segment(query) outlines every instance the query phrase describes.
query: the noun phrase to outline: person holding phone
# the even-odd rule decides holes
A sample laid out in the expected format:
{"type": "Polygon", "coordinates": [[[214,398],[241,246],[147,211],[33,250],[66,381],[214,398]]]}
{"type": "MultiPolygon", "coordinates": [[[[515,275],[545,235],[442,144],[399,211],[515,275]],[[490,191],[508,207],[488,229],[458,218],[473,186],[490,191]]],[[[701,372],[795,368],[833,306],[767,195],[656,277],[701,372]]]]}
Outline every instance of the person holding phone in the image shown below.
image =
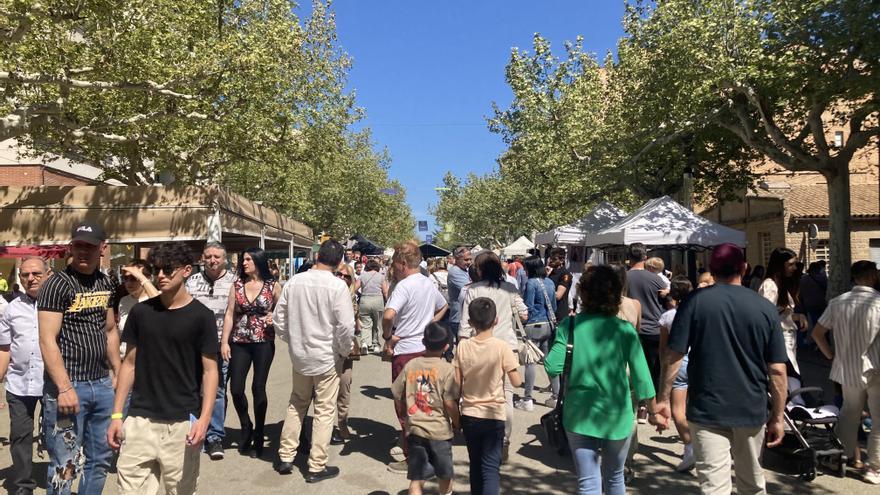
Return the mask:
{"type": "Polygon", "coordinates": [[[207,398],[215,397],[219,378],[216,356],[219,350],[215,314],[187,292],[184,283],[192,271],[193,254],[183,242],[165,242],[151,249],[147,260],[156,267],[160,295],[138,304],[131,310],[123,332],[123,341],[127,344],[126,355],[121,368],[107,439],[110,446],[120,452],[117,466],[119,494],[143,493],[145,487],[161,486],[159,493],[183,495],[195,493],[198,477],[200,450],[212,418],[213,400],[201,400],[202,392],[207,398]],[[122,412],[130,392],[131,400],[127,419],[122,412]]]}

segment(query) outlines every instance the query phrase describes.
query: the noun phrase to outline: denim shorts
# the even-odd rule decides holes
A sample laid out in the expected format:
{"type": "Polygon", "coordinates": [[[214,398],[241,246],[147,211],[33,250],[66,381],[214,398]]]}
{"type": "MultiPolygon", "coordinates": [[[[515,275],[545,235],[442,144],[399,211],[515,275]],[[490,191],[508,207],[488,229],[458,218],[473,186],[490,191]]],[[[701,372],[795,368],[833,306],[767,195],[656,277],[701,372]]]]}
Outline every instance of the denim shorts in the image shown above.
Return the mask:
{"type": "Polygon", "coordinates": [[[435,476],[439,479],[453,479],[452,440],[432,440],[410,434],[407,438],[408,448],[408,468],[407,479],[420,481],[427,480],[435,476]]]}
{"type": "Polygon", "coordinates": [[[689,359],[687,354],[685,354],[682,360],[681,366],[674,380],[672,388],[675,389],[688,389],[688,379],[687,368],[689,359]]]}

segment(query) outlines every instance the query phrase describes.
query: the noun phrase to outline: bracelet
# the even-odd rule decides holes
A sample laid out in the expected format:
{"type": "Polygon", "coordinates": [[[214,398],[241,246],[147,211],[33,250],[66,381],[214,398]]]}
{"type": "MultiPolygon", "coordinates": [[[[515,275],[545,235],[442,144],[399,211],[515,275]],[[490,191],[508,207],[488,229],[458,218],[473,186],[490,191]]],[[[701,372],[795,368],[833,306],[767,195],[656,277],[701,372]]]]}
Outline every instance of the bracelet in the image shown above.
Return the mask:
{"type": "Polygon", "coordinates": [[[72,385],[68,387],[68,388],[64,390],[59,392],[58,395],[61,395],[70,391],[74,388],[73,387],[72,385]]]}
{"type": "Polygon", "coordinates": [[[111,418],[112,420],[119,419],[123,419],[123,417],[124,417],[122,412],[111,413],[111,418]]]}

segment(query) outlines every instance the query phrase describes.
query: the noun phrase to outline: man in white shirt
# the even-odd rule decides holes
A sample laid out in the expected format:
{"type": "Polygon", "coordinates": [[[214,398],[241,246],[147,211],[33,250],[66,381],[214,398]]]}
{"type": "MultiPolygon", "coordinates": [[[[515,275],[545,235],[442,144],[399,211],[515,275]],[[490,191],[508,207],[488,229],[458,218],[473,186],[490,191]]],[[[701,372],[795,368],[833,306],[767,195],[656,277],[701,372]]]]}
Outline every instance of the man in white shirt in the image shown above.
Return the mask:
{"type": "Polygon", "coordinates": [[[342,362],[351,352],[355,325],[353,307],[349,288],[342,280],[334,275],[334,270],[343,261],[344,247],[332,238],[321,245],[314,268],[291,278],[284,287],[273,314],[273,319],[277,336],[287,343],[292,363],[292,393],[281,435],[278,472],[284,475],[292,472],[294,459],[299,443],[302,422],[312,401],[313,389],[315,401],[311,444],[306,482],[313,483],[338,476],[340,468],[327,465],[327,452],[334,423],[342,362]]]}
{"type": "Polygon", "coordinates": [[[38,486],[32,475],[33,437],[35,407],[42,397],[44,368],[39,345],[38,321],[36,299],[40,289],[49,274],[49,268],[44,259],[34,257],[23,260],[19,268],[19,276],[25,292],[9,304],[0,322],[0,381],[6,379],[6,397],[10,418],[10,452],[13,464],[8,479],[10,483],[10,493],[21,494],[31,494],[38,486]]]}
{"type": "MultiPolygon", "coordinates": [[[[392,270],[397,283],[387,303],[383,316],[383,337],[386,341],[385,353],[392,357],[392,373],[391,382],[392,384],[408,362],[424,353],[425,348],[422,342],[425,327],[430,323],[440,321],[447,310],[447,302],[431,280],[420,273],[421,252],[418,245],[414,240],[396,246],[392,261],[392,270]]],[[[401,427],[401,435],[403,452],[405,456],[406,440],[406,412],[395,408],[401,427]]],[[[390,464],[388,468],[394,472],[407,472],[406,459],[390,464]]]]}
{"type": "MultiPolygon", "coordinates": [[[[825,356],[832,360],[830,379],[840,384],[843,391],[843,405],[837,429],[838,435],[847,451],[848,458],[860,463],[860,450],[856,436],[866,402],[875,419],[880,408],[880,319],[880,292],[874,288],[878,282],[877,264],[869,261],[858,261],[851,267],[851,275],[855,285],[852,290],[831,300],[813,330],[813,338],[825,356]],[[835,346],[833,351],[826,338],[827,331],[833,331],[835,346]]],[[[862,478],[869,483],[880,484],[880,434],[875,426],[871,432],[868,443],[868,468],[862,478]]]]}

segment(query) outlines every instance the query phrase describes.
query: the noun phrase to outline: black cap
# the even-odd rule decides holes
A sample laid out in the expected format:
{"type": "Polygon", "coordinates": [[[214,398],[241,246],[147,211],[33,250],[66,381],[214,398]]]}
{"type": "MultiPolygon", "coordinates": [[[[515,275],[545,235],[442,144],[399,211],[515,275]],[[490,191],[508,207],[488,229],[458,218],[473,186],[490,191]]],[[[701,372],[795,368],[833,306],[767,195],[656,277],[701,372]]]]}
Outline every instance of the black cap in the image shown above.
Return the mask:
{"type": "Polygon", "coordinates": [[[83,221],[74,225],[71,232],[71,241],[80,241],[95,245],[100,245],[106,238],[103,228],[97,223],[89,221],[83,221]]]}

